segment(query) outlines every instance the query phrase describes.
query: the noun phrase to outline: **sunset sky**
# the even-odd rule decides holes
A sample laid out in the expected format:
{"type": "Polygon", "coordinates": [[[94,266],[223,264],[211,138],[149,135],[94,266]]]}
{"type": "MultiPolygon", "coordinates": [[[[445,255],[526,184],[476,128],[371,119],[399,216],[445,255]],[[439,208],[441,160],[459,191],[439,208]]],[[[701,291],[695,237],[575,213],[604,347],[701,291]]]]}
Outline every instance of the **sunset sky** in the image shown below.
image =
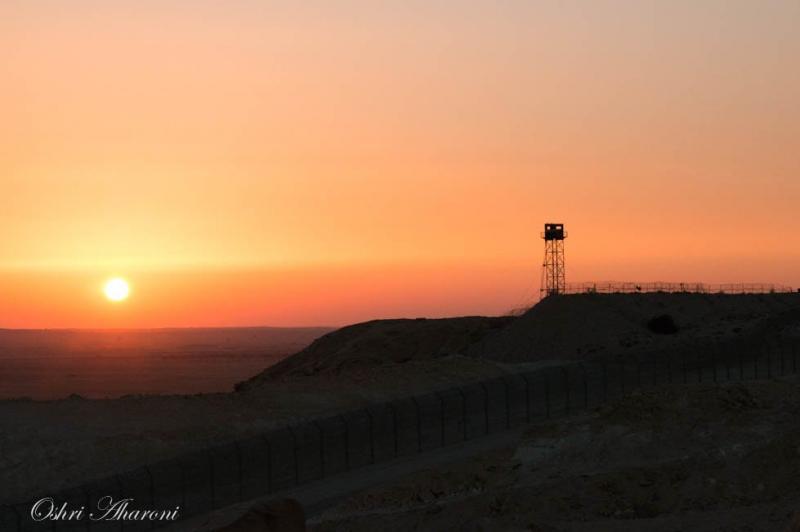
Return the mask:
{"type": "Polygon", "coordinates": [[[136,327],[262,325],[337,325],[373,318],[503,313],[537,299],[543,245],[539,235],[544,221],[564,222],[570,235],[566,243],[568,281],[606,280],[800,283],[800,1],[782,1],[380,1],[302,2],[178,0],[3,0],[0,11],[0,327],[136,327]],[[103,297],[102,283],[117,274],[131,282],[131,297],[116,304],[103,297]]]}

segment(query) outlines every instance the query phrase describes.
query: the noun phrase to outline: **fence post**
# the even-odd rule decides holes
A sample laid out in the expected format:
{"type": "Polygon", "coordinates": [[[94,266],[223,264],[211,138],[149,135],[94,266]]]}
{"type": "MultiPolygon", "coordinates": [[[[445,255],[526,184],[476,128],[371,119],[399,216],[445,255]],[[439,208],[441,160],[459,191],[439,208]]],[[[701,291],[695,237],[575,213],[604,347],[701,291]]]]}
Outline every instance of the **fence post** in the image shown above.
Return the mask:
{"type": "Polygon", "coordinates": [[[714,346],[712,346],[711,349],[712,374],[713,381],[716,385],[717,381],[718,383],[717,378],[716,353],[714,346]]]}
{"type": "Polygon", "coordinates": [[[731,378],[730,365],[731,367],[731,361],[729,356],[727,356],[727,350],[723,349],[720,344],[719,350],[725,360],[726,372],[726,382],[730,382],[731,378]]]}
{"type": "Polygon", "coordinates": [[[238,489],[238,498],[241,503],[244,499],[243,472],[243,461],[240,444],[237,440],[234,444],[236,450],[237,460],[238,489]]]}
{"type": "Polygon", "coordinates": [[[466,398],[462,389],[459,387],[456,389],[461,397],[462,411],[462,420],[463,440],[466,441],[468,436],[467,431],[467,425],[466,398]]]}
{"type": "Polygon", "coordinates": [[[683,384],[687,384],[688,379],[686,363],[686,356],[684,351],[680,350],[679,349],[679,353],[681,358],[681,363],[683,378],[683,384]]]}
{"type": "Polygon", "coordinates": [[[150,499],[151,503],[154,507],[156,506],[155,495],[155,491],[154,478],[150,469],[149,466],[144,466],[144,470],[148,476],[150,492],[150,499]]]}
{"type": "Polygon", "coordinates": [[[672,386],[673,382],[673,381],[671,369],[672,369],[671,358],[668,354],[665,358],[666,362],[667,378],[667,384],[672,386]]]}
{"type": "Polygon", "coordinates": [[[178,463],[180,471],[180,476],[181,498],[181,507],[186,509],[186,493],[187,487],[185,469],[183,460],[179,460],[178,463]]]}
{"type": "Polygon", "coordinates": [[[320,479],[324,479],[326,474],[326,463],[325,450],[324,431],[318,421],[314,420],[313,423],[314,426],[317,430],[319,435],[320,451],[320,479]]]}
{"type": "Polygon", "coordinates": [[[602,367],[603,393],[603,403],[608,403],[608,381],[607,364],[604,359],[601,363],[602,367]]]}
{"type": "Polygon", "coordinates": [[[9,505],[9,506],[14,512],[17,525],[17,530],[22,532],[23,528],[22,521],[22,517],[19,512],[19,509],[14,505],[9,505]]]}
{"type": "Polygon", "coordinates": [[[413,396],[411,399],[414,405],[415,409],[416,418],[417,434],[418,452],[422,452],[422,441],[421,418],[421,410],[418,402],[416,396],[413,396]]]}
{"type": "Polygon", "coordinates": [[[395,459],[399,454],[398,431],[397,412],[396,408],[394,404],[390,402],[388,405],[392,413],[393,433],[394,455],[395,459]]]}
{"type": "Polygon", "coordinates": [[[701,361],[701,356],[702,356],[700,351],[699,350],[695,358],[697,366],[698,379],[698,383],[703,383],[702,372],[703,369],[701,361]]]}
{"type": "Polygon", "coordinates": [[[530,398],[530,387],[529,382],[527,376],[523,372],[522,377],[525,383],[525,389],[526,411],[526,423],[530,423],[531,419],[530,398]]]}
{"type": "Polygon", "coordinates": [[[763,351],[765,352],[767,360],[767,378],[770,379],[772,378],[772,355],[769,343],[764,346],[763,351]]]}
{"type": "Polygon", "coordinates": [[[210,481],[211,509],[216,509],[216,492],[215,487],[216,483],[215,474],[215,470],[213,462],[213,457],[210,451],[206,451],[206,456],[208,461],[209,469],[210,481]]]}
{"type": "Polygon", "coordinates": [[[368,408],[363,408],[364,411],[368,419],[369,423],[369,432],[370,454],[370,463],[373,464],[375,463],[375,453],[374,430],[374,422],[373,417],[371,413],[368,408]]]}
{"type": "Polygon", "coordinates": [[[744,381],[744,364],[743,353],[742,349],[737,346],[737,351],[739,367],[739,373],[740,381],[744,381]]]}
{"type": "Polygon", "coordinates": [[[262,438],[266,445],[267,457],[266,461],[267,467],[267,493],[270,494],[273,492],[274,483],[273,480],[273,472],[274,468],[272,462],[272,446],[267,435],[263,435],[262,438]]]}
{"type": "MultiPolygon", "coordinates": [[[[85,499],[85,507],[87,511],[91,511],[91,499],[90,494],[85,483],[79,487],[85,499]]],[[[92,520],[88,517],[86,520],[86,530],[91,532],[91,524],[92,520]]]]}
{"type": "MultiPolygon", "coordinates": [[[[349,444],[350,442],[349,427],[343,415],[339,415],[338,418],[344,427],[344,435],[345,463],[345,470],[348,471],[350,470],[350,461],[349,444]]],[[[395,425],[395,433],[396,431],[396,423],[395,425]]]]}
{"type": "Polygon", "coordinates": [[[649,367],[651,372],[651,377],[648,384],[649,386],[654,387],[658,385],[657,374],[657,364],[655,358],[654,359],[651,354],[650,357],[646,362],[647,367],[649,367]]]}
{"type": "MultiPolygon", "coordinates": [[[[124,498],[124,491],[122,481],[119,474],[114,474],[113,478],[117,487],[118,492],[120,496],[120,498],[124,498]]],[[[183,509],[185,506],[185,501],[182,507],[183,509]]],[[[185,491],[184,493],[184,500],[185,498],[185,491]]],[[[121,523],[121,527],[123,526],[121,523]]]]}
{"type": "Polygon", "coordinates": [[[509,390],[508,385],[505,378],[501,378],[501,382],[503,383],[505,399],[506,424],[506,429],[510,429],[511,425],[510,412],[510,403],[509,390]]]}
{"type": "Polygon", "coordinates": [[[791,345],[792,354],[792,358],[793,372],[795,375],[797,372],[797,341],[793,341],[791,345]]]}
{"type": "Polygon", "coordinates": [[[655,358],[651,355],[645,355],[649,357],[644,362],[651,372],[650,377],[648,381],[648,386],[652,387],[656,387],[658,385],[657,370],[657,362],[655,358]]]}
{"type": "Polygon", "coordinates": [[[484,382],[481,382],[480,385],[483,391],[484,403],[484,411],[485,433],[488,435],[490,431],[489,428],[489,403],[488,390],[484,382]]]}
{"type": "Polygon", "coordinates": [[[290,424],[287,428],[289,433],[292,440],[292,454],[293,454],[295,485],[299,485],[299,464],[298,441],[295,433],[290,424]]]}
{"type": "Polygon", "coordinates": [[[440,436],[441,446],[444,447],[445,445],[445,411],[444,413],[445,407],[444,400],[439,392],[435,392],[435,395],[439,401],[440,407],[440,436]]]}
{"type": "Polygon", "coordinates": [[[579,367],[582,375],[583,381],[584,403],[584,410],[588,410],[589,406],[588,387],[588,380],[587,373],[585,367],[583,363],[579,363],[579,367]]]}
{"type": "Polygon", "coordinates": [[[642,364],[641,360],[637,357],[636,364],[636,388],[640,390],[642,389],[641,368],[642,364]]]}
{"type": "Polygon", "coordinates": [[[758,354],[756,350],[754,350],[754,354],[753,358],[754,362],[754,380],[758,380],[758,354]]]}
{"type": "Polygon", "coordinates": [[[549,372],[545,372],[545,380],[544,378],[545,386],[545,398],[546,416],[547,420],[551,418],[550,390],[550,380],[547,375],[549,372]]]}

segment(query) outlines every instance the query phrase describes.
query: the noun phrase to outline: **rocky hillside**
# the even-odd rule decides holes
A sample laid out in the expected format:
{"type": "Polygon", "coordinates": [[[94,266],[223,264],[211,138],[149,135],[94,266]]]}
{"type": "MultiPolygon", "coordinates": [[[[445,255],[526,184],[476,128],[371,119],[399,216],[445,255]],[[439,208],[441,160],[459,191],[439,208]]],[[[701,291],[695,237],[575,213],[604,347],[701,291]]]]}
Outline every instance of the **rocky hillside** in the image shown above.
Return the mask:
{"type": "Polygon", "coordinates": [[[647,293],[643,294],[580,294],[547,298],[520,316],[494,318],[480,317],[404,320],[377,320],[345,327],[321,337],[307,348],[269,368],[257,376],[239,385],[237,389],[251,389],[265,382],[308,376],[334,376],[356,371],[363,373],[371,368],[423,361],[451,365],[466,357],[503,364],[646,353],[652,351],[705,348],[711,345],[740,345],[749,342],[754,345],[788,335],[800,340],[800,294],[770,294],[748,295],[647,293]]]}
{"type": "Polygon", "coordinates": [[[727,344],[763,338],[768,328],[773,339],[787,326],[800,324],[800,294],[762,294],[742,295],[671,293],[650,293],[646,294],[581,294],[546,298],[506,327],[472,345],[469,355],[507,362],[520,362],[549,359],[577,359],[597,355],[611,355],[673,349],[705,347],[710,344],[727,344]]]}
{"type": "Polygon", "coordinates": [[[240,385],[239,389],[248,387],[261,381],[295,376],[334,375],[351,370],[390,364],[400,364],[411,361],[422,361],[457,355],[464,355],[472,344],[480,341],[489,333],[503,328],[515,319],[510,317],[464,317],[460,318],[376,320],[345,327],[320,337],[306,348],[271,367],[258,376],[240,385]]]}
{"type": "Polygon", "coordinates": [[[534,425],[511,447],[465,461],[416,473],[390,485],[365,490],[346,499],[317,519],[311,529],[317,532],[403,531],[407,530],[540,532],[595,531],[708,531],[795,532],[800,530],[800,477],[795,473],[800,467],[800,390],[796,376],[777,381],[758,381],[717,386],[693,385],[638,392],[580,416],[534,425]]]}

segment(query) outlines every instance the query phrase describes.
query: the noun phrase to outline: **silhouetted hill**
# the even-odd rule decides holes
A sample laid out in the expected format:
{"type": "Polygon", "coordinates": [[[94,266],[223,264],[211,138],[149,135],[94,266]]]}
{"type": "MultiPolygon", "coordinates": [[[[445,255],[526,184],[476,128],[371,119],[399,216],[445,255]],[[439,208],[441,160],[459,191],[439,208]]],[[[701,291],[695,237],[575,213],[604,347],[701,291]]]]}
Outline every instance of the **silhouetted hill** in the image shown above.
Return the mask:
{"type": "Polygon", "coordinates": [[[345,327],[320,337],[306,348],[269,368],[258,376],[244,384],[249,385],[264,378],[272,379],[302,375],[338,374],[352,368],[433,359],[453,355],[464,355],[470,345],[479,341],[492,331],[508,325],[515,318],[509,317],[463,317],[443,319],[407,319],[375,320],[345,327]]]}
{"type": "Polygon", "coordinates": [[[800,306],[800,294],[739,294],[649,293],[645,294],[580,294],[546,298],[506,327],[471,346],[469,355],[507,362],[524,362],[549,359],[578,359],[590,356],[620,354],[730,342],[762,336],[767,328],[781,316],[794,316],[795,324],[800,306]],[[663,329],[668,323],[674,325],[674,330],[663,329]]]}
{"type": "MultiPolygon", "coordinates": [[[[644,294],[577,294],[546,298],[520,316],[494,318],[482,317],[406,320],[377,320],[345,327],[321,337],[305,349],[267,369],[259,375],[239,385],[236,389],[251,389],[266,381],[316,375],[340,375],[355,367],[362,371],[366,368],[412,361],[429,361],[457,355],[504,363],[522,363],[561,359],[578,359],[603,355],[623,355],[658,350],[695,348],[712,344],[762,341],[766,335],[790,334],[800,338],[800,294],[743,294],[648,293],[644,294]]],[[[458,363],[452,358],[445,363],[458,363]]]]}

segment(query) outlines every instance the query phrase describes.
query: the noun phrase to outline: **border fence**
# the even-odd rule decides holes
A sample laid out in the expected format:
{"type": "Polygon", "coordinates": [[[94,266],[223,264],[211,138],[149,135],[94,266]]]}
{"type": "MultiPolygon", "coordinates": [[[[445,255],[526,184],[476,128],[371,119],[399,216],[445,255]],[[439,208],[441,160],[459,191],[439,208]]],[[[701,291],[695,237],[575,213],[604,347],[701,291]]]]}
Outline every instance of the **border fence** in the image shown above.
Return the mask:
{"type": "MultiPolygon", "coordinates": [[[[795,339],[766,344],[712,346],[695,352],[683,351],[652,353],[637,359],[594,360],[541,368],[379,404],[374,404],[335,415],[298,423],[257,436],[176,457],[49,495],[73,508],[95,509],[101,497],[134,498],[130,509],[138,508],[171,510],[179,506],[181,519],[198,515],[239,502],[284,491],[303,484],[323,480],[346,471],[471,440],[531,423],[565,416],[607,403],[631,392],[653,386],[698,383],[725,383],[797,374],[800,343],[795,339]]],[[[0,530],[5,532],[52,531],[133,531],[150,530],[172,522],[126,521],[35,521],[31,516],[32,501],[0,507],[0,530]]]]}
{"type": "Polygon", "coordinates": [[[563,293],[568,294],[593,293],[651,293],[655,292],[676,293],[725,294],[753,294],[786,293],[795,292],[792,287],[779,284],[757,283],[731,283],[723,284],[650,282],[645,283],[606,281],[604,282],[589,282],[567,283],[563,293]]]}

